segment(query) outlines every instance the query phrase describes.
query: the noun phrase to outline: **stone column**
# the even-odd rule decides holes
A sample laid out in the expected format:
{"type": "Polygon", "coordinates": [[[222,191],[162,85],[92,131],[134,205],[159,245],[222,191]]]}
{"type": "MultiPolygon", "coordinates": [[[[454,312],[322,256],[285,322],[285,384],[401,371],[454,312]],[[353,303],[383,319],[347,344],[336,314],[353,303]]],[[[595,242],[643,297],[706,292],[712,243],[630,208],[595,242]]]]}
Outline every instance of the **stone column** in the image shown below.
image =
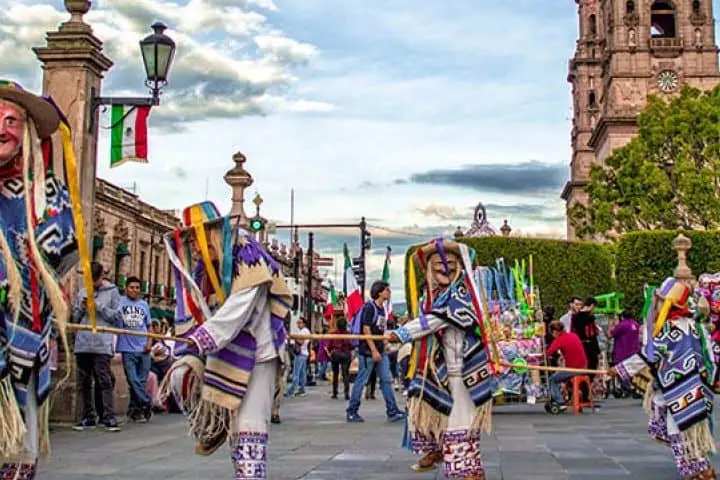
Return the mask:
{"type": "MultiPolygon", "coordinates": [[[[46,46],[33,49],[43,68],[43,93],[51,96],[61,109],[68,120],[72,133],[72,141],[78,165],[80,191],[86,235],[89,243],[88,248],[92,249],[97,152],[97,132],[88,133],[92,88],[99,95],[103,75],[113,64],[102,52],[102,43],[93,33],[91,27],[84,22],[83,17],[90,9],[90,0],[64,0],[65,7],[72,17],[60,26],[58,31],[46,33],[46,46]]],[[[65,384],[65,389],[56,393],[50,421],[62,423],[71,423],[77,420],[80,408],[74,378],[65,384]]],[[[59,368],[64,369],[65,351],[59,354],[59,368]]]]}
{"type": "Polygon", "coordinates": [[[243,165],[246,161],[246,158],[240,151],[233,155],[233,160],[236,164],[234,168],[230,170],[225,174],[224,178],[226,182],[232,188],[232,203],[230,215],[239,215],[241,226],[248,226],[248,218],[244,209],[244,191],[253,184],[253,177],[244,169],[243,165]]]}
{"type": "MultiPolygon", "coordinates": [[[[65,7],[72,17],[55,32],[48,32],[46,37],[47,45],[33,49],[43,67],[43,93],[51,96],[67,117],[72,131],[72,140],[78,164],[79,178],[86,235],[92,241],[92,226],[97,160],[97,129],[92,133],[88,133],[90,116],[91,90],[95,89],[96,95],[100,95],[103,74],[112,67],[113,63],[102,53],[102,42],[94,35],[90,26],[84,22],[83,17],[90,9],[91,0],[64,0],[65,7]]],[[[95,124],[97,125],[97,112],[95,112],[95,124]]]]}
{"type": "Polygon", "coordinates": [[[695,281],[695,279],[691,270],[687,263],[687,253],[692,247],[692,241],[681,233],[674,240],[672,245],[678,256],[678,264],[674,272],[674,277],[678,280],[686,284],[691,288],[693,288],[695,281]]]}

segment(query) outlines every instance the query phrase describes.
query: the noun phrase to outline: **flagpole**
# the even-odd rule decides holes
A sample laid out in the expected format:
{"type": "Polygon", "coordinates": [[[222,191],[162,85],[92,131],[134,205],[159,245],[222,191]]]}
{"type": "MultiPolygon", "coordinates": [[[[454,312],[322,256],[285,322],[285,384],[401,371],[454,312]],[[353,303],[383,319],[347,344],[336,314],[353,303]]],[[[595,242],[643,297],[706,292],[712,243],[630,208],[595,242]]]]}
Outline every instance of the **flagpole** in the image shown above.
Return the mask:
{"type": "Polygon", "coordinates": [[[294,188],[291,188],[290,197],[290,219],[289,240],[289,244],[291,245],[293,244],[293,240],[294,212],[294,188]]]}

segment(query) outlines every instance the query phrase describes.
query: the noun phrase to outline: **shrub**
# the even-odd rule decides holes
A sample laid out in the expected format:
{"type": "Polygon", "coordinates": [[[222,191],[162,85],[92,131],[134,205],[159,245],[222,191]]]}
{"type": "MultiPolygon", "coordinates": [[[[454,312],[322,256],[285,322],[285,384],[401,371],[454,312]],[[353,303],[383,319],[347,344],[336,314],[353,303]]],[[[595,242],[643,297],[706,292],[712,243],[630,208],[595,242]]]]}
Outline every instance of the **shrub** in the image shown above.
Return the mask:
{"type": "MultiPolygon", "coordinates": [[[[476,251],[476,265],[495,266],[496,259],[503,257],[508,267],[513,266],[516,258],[519,262],[533,255],[535,285],[539,287],[541,305],[555,305],[558,315],[563,313],[569,297],[573,295],[586,296],[611,292],[614,288],[614,282],[612,278],[613,266],[613,248],[606,245],[586,242],[572,242],[559,240],[528,238],[484,237],[486,238],[462,238],[458,240],[476,251]]],[[[406,267],[413,253],[418,247],[409,247],[406,257],[406,267]]],[[[418,271],[418,286],[425,274],[418,271]]],[[[406,298],[409,298],[408,283],[406,278],[406,298]]]]}
{"type": "MultiPolygon", "coordinates": [[[[617,246],[616,271],[618,290],[625,293],[624,306],[639,316],[643,303],[643,284],[648,283],[657,285],[673,273],[677,265],[677,254],[672,247],[672,242],[680,232],[665,230],[631,232],[622,236],[617,246]]],[[[720,272],[720,231],[690,231],[682,233],[692,241],[692,247],[688,254],[688,264],[696,277],[705,272],[720,272]]]]}

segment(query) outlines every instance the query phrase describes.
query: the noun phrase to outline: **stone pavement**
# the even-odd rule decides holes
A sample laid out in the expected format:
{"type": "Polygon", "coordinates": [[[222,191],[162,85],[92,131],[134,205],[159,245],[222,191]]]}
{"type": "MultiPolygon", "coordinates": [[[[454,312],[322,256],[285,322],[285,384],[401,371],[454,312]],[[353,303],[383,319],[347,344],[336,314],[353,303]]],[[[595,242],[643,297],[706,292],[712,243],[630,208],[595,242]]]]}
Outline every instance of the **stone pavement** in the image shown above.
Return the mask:
{"type": "MultiPolygon", "coordinates": [[[[610,400],[595,414],[549,416],[541,406],[520,405],[496,407],[493,419],[493,434],[484,440],[483,451],[489,480],[596,480],[619,479],[675,480],[674,468],[668,449],[649,440],[646,433],[646,418],[638,400],[610,400]]],[[[408,470],[415,457],[399,447],[403,424],[386,424],[382,399],[365,402],[361,411],[367,421],[363,424],[347,424],[344,419],[345,402],[330,400],[326,386],[311,389],[308,397],[286,400],[281,410],[283,424],[272,427],[270,454],[270,480],[419,480],[442,479],[442,473],[414,474],[408,470]]],[[[54,429],[52,438],[53,456],[41,464],[39,480],[142,479],[171,480],[231,479],[231,466],[227,450],[220,450],[210,458],[195,456],[180,415],[161,415],[146,425],[129,425],[120,433],[109,433],[101,431],[75,432],[69,429],[54,429]]]]}

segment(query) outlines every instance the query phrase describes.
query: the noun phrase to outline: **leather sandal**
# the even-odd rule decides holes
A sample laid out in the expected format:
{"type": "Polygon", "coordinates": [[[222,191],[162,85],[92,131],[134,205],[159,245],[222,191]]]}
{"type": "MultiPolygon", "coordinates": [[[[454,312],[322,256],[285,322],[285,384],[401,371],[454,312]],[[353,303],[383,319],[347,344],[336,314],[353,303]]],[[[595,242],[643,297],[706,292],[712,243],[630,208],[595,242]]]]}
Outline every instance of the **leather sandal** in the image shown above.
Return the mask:
{"type": "Polygon", "coordinates": [[[423,472],[429,471],[435,469],[438,463],[442,462],[443,458],[443,453],[435,451],[425,454],[418,462],[411,466],[411,470],[418,473],[423,472]]]}

